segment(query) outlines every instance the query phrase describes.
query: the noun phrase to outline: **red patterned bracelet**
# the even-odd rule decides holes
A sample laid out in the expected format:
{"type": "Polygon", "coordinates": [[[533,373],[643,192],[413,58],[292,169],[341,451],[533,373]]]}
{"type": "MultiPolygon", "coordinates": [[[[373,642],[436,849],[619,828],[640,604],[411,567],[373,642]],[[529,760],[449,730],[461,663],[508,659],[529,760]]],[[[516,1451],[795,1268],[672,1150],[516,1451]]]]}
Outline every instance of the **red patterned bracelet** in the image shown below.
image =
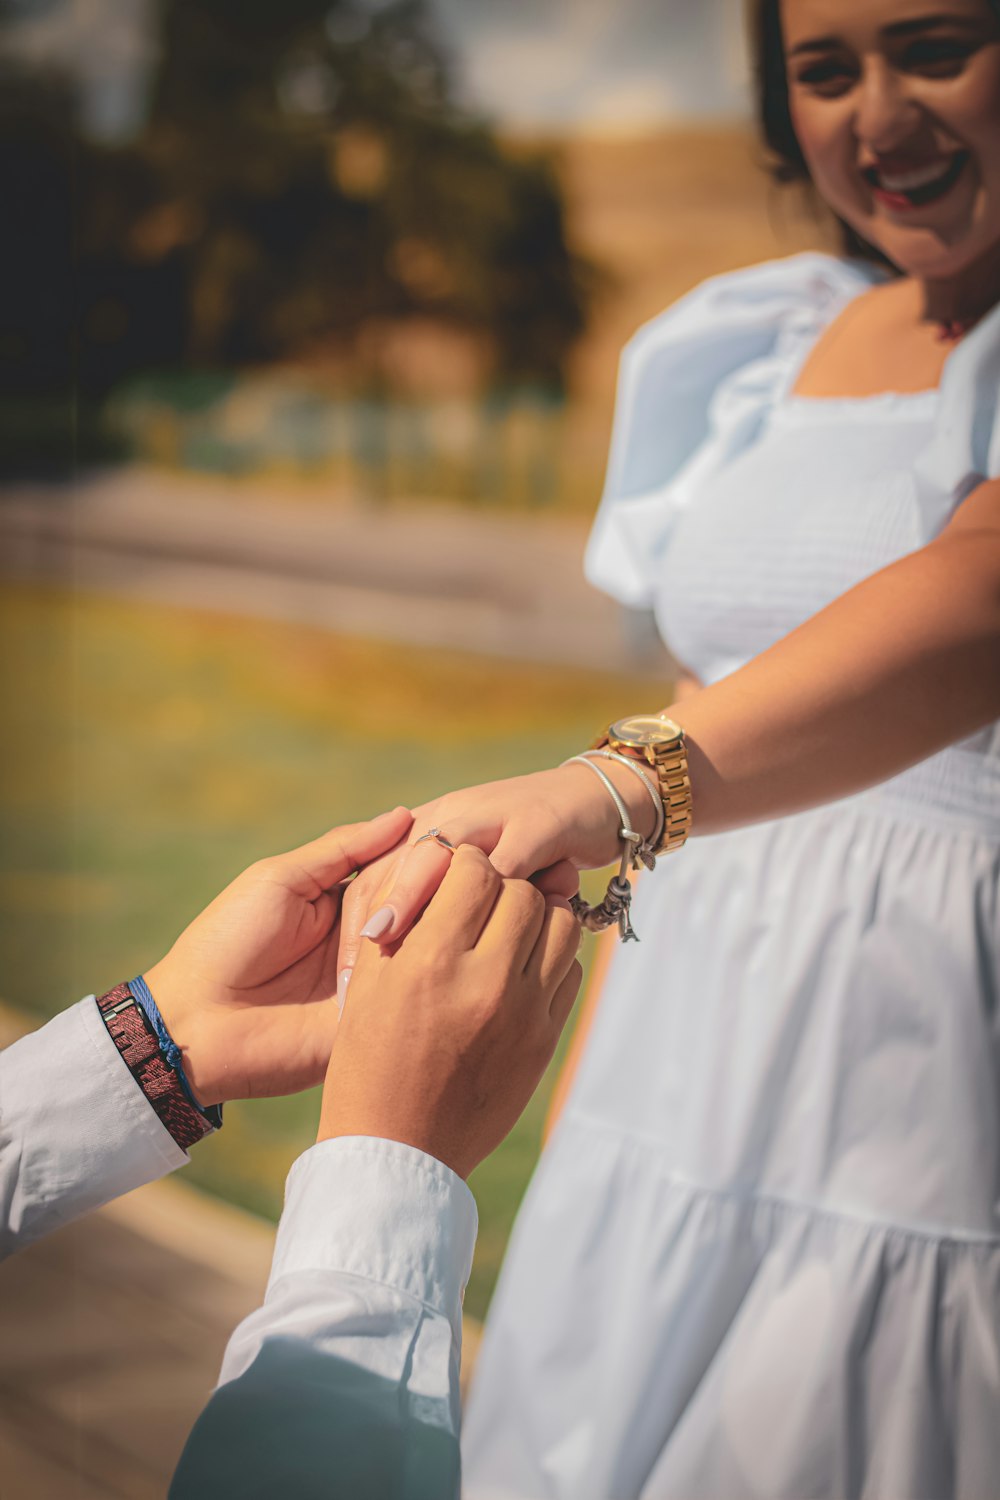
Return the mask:
{"type": "Polygon", "coordinates": [[[110,1035],[130,1072],[161,1122],[177,1144],[185,1151],[221,1125],[221,1108],[216,1107],[204,1112],[195,1107],[186,1095],[176,1072],[166,1062],[152,1024],[134,997],[127,983],[121,983],[97,999],[98,1009],[110,1035]]]}

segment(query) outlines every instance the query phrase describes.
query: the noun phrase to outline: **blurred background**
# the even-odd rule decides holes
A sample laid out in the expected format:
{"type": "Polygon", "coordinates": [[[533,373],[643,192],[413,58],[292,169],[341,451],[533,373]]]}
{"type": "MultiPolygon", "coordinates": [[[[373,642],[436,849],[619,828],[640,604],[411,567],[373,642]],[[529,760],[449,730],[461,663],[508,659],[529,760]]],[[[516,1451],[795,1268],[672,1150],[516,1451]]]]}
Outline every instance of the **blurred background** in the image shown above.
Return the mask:
{"type": "MultiPolygon", "coordinates": [[[[639,325],[710,273],[826,242],[812,205],[770,185],[755,138],[742,0],[79,0],[0,0],[0,155],[4,266],[0,287],[0,685],[3,695],[0,741],[0,997],[7,1036],[150,965],[201,906],[247,862],[343,822],[458,785],[554,763],[622,711],[668,700],[671,665],[644,616],[628,616],[583,584],[579,560],[603,479],[619,348],[639,325]]],[[[317,1099],[230,1105],[224,1131],[197,1149],[185,1179],[266,1221],[278,1217],[286,1169],[314,1132],[317,1099]]],[[[23,1430],[50,1434],[55,1411],[76,1430],[56,1479],[0,1494],[145,1494],[149,1441],[107,1470],[108,1432],[91,1450],[79,1434],[109,1409],[95,1398],[82,1416],[78,1369],[55,1402],[51,1374],[24,1374],[40,1328],[29,1320],[0,1377],[23,1430]]],[[[509,1143],[476,1175],[482,1229],[466,1311],[484,1316],[515,1210],[535,1160],[556,1067],[509,1143]]],[[[176,1197],[122,1258],[137,1266],[142,1237],[193,1244],[192,1195],[176,1197]]],[[[167,1464],[189,1419],[190,1380],[181,1373],[153,1449],[167,1464]]],[[[254,1229],[231,1216],[231,1263],[254,1229]]],[[[92,1265],[86,1240],[74,1237],[73,1265],[92,1265]]],[[[54,1359],[70,1359],[65,1342],[42,1339],[54,1359]]],[[[94,1367],[81,1332],[79,1369],[94,1367]]]]}

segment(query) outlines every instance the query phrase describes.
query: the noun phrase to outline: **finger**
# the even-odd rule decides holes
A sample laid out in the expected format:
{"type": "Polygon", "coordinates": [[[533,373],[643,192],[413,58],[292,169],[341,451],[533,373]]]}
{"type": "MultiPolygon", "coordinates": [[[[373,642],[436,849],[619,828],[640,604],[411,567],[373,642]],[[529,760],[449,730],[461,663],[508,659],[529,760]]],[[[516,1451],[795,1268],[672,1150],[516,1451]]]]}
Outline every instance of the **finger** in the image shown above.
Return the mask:
{"type": "Polygon", "coordinates": [[[566,852],[558,843],[566,844],[566,837],[552,819],[552,828],[548,827],[549,817],[544,814],[529,821],[523,818],[512,819],[504,828],[491,853],[492,863],[505,878],[529,879],[539,871],[551,866],[562,859],[566,852]]]}
{"type": "Polygon", "coordinates": [[[579,873],[576,866],[568,860],[561,860],[555,864],[539,872],[532,877],[532,882],[543,894],[559,896],[568,899],[579,892],[579,873]]]}
{"type": "Polygon", "coordinates": [[[506,881],[477,945],[477,952],[486,956],[494,963],[512,973],[522,973],[533,950],[545,919],[546,909],[545,899],[535,887],[525,881],[506,881]]]}
{"type": "Polygon", "coordinates": [[[336,828],[316,839],[286,854],[275,857],[272,863],[291,879],[291,889],[314,900],[321,890],[330,889],[391,849],[406,835],[412,823],[412,816],[407,808],[398,807],[369,821],[336,828]]]}
{"type": "Polygon", "coordinates": [[[395,877],[391,888],[377,907],[372,909],[359,935],[381,943],[393,942],[403,936],[440,886],[451,866],[454,854],[431,838],[413,844],[403,853],[395,870],[395,877]]]}
{"type": "Polygon", "coordinates": [[[293,942],[289,937],[292,959],[310,951],[328,937],[335,925],[339,915],[342,891],[338,888],[332,891],[324,891],[314,900],[305,903],[299,907],[293,942]]]}
{"type": "Polygon", "coordinates": [[[564,980],[578,952],[581,939],[581,929],[568,904],[558,898],[549,898],[536,940],[525,964],[525,975],[529,982],[547,1000],[564,980]]]}
{"type": "Polygon", "coordinates": [[[353,969],[357,961],[361,943],[361,932],[371,912],[377,909],[384,893],[391,884],[395,867],[402,857],[406,846],[401,846],[368,865],[346,889],[342,903],[338,963],[340,980],[353,969]]]}
{"type": "Polygon", "coordinates": [[[503,882],[483,852],[471,845],[463,845],[450,857],[450,866],[421,918],[419,929],[421,944],[428,942],[440,949],[456,953],[469,950],[476,946],[503,892],[503,882]]]}
{"type": "Polygon", "coordinates": [[[552,1000],[549,1011],[553,1023],[560,1033],[563,1029],[571,1013],[579,992],[583,977],[583,969],[579,960],[574,960],[568,972],[558,987],[552,1000]]]}

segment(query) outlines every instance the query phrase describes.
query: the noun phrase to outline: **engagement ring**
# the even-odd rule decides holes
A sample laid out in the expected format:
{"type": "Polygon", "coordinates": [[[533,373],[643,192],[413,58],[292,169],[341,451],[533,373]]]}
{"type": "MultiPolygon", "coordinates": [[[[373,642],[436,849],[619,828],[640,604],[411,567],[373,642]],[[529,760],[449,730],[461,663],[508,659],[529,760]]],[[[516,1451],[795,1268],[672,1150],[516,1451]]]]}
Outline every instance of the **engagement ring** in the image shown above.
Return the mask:
{"type": "Polygon", "coordinates": [[[435,842],[447,851],[453,855],[456,851],[455,847],[441,830],[437,828],[432,828],[415,841],[415,845],[428,840],[435,842]]]}

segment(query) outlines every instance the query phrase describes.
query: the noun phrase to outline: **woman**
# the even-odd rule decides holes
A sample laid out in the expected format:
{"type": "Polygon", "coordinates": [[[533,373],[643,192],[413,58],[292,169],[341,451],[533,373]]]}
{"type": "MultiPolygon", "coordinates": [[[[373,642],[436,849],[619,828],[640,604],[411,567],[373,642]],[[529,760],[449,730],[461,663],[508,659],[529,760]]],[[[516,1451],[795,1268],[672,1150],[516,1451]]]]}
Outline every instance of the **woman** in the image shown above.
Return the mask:
{"type": "MultiPolygon", "coordinates": [[[[666,710],[686,733],[696,835],[641,882],[632,912],[641,943],[619,945],[574,1089],[523,1208],[491,1315],[468,1417],[466,1487],[470,1497],[567,1497],[986,1497],[1000,1485],[1000,686],[1000,7],[983,0],[762,0],[758,28],[763,125],[789,175],[808,176],[868,261],[809,255],[712,280],[639,335],[625,358],[607,489],[588,554],[591,578],[628,602],[653,601],[665,638],[701,685],[666,710]]],[[[591,769],[576,764],[444,797],[418,814],[413,839],[432,826],[487,849],[504,875],[616,858],[619,816],[591,769]]],[[[432,838],[358,885],[352,922],[380,942],[404,932],[449,858],[432,838]]],[[[648,839],[656,810],[632,767],[603,761],[635,828],[648,839]]]]}

